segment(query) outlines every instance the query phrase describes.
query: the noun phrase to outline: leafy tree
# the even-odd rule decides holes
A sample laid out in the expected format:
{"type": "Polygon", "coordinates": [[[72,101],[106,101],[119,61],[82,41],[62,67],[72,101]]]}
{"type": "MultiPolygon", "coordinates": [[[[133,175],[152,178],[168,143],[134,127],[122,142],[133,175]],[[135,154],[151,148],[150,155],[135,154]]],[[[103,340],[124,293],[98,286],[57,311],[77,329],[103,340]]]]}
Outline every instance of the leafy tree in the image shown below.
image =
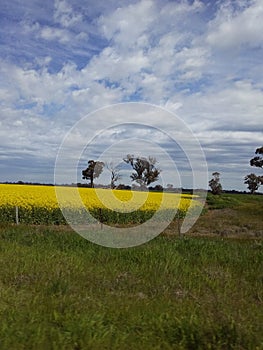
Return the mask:
{"type": "Polygon", "coordinates": [[[249,174],[250,175],[245,176],[244,181],[245,179],[244,183],[248,185],[248,189],[250,190],[251,194],[253,194],[257,191],[261,184],[263,184],[263,177],[257,176],[253,173],[249,174]]]}
{"type": "MultiPolygon", "coordinates": [[[[261,168],[263,168],[263,157],[259,156],[257,156],[253,158],[250,161],[250,165],[253,166],[261,168]]],[[[258,154],[263,155],[263,146],[261,147],[256,149],[255,154],[258,154]]]]}
{"type": "Polygon", "coordinates": [[[164,189],[162,185],[158,184],[158,185],[153,186],[155,187],[149,187],[149,190],[153,191],[162,192],[163,192],[164,189]]]}
{"type": "Polygon", "coordinates": [[[128,165],[129,163],[134,171],[130,177],[131,177],[132,181],[136,181],[141,187],[146,187],[152,183],[158,180],[161,170],[159,169],[155,166],[156,162],[156,158],[152,157],[149,156],[148,158],[142,157],[133,157],[135,156],[129,154],[123,159],[128,165]]]}
{"type": "Polygon", "coordinates": [[[213,173],[212,174],[213,178],[209,181],[209,185],[213,194],[216,195],[221,193],[222,191],[222,186],[220,182],[220,174],[219,172],[215,172],[213,173]]]}
{"type": "MultiPolygon", "coordinates": [[[[246,176],[245,178],[245,182],[244,183],[248,185],[248,188],[252,194],[255,193],[261,185],[263,185],[263,176],[256,176],[256,175],[251,173],[251,174],[246,176]]],[[[255,150],[255,154],[259,154],[260,156],[256,156],[250,160],[250,165],[255,167],[262,168],[263,168],[263,158],[261,155],[263,155],[263,146],[260,147],[255,150]]]]}
{"type": "Polygon", "coordinates": [[[89,160],[88,163],[88,167],[84,170],[82,172],[82,178],[85,179],[90,180],[90,187],[94,188],[94,179],[99,177],[103,170],[104,164],[104,163],[99,161],[89,160]]]}

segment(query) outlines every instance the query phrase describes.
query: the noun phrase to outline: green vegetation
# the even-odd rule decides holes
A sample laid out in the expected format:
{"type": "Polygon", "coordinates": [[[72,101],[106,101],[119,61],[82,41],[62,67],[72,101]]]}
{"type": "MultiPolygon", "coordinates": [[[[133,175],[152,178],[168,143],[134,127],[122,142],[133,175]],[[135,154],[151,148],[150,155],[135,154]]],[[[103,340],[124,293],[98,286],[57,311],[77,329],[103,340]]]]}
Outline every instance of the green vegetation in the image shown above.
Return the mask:
{"type": "MultiPolygon", "coordinates": [[[[66,221],[60,209],[61,208],[52,208],[52,210],[48,209],[44,207],[37,206],[33,207],[33,206],[29,208],[27,207],[19,207],[19,222],[25,224],[29,224],[40,225],[38,224],[53,225],[66,224],[66,221]]],[[[5,223],[16,223],[16,216],[15,207],[10,205],[0,205],[0,222],[5,223]]]]}
{"type": "MultiPolygon", "coordinates": [[[[94,218],[103,223],[111,225],[128,225],[133,224],[133,225],[142,223],[150,219],[155,214],[155,210],[138,210],[126,213],[122,213],[105,208],[96,208],[88,210],[92,216],[90,222],[94,222],[94,218]]],[[[61,208],[53,208],[51,210],[41,207],[23,208],[19,208],[19,222],[23,224],[44,225],[66,225],[67,222],[60,209],[61,208]]],[[[0,206],[0,222],[5,223],[16,223],[16,216],[15,207],[11,206],[0,206]]],[[[63,210],[68,213],[67,218],[71,217],[71,222],[77,224],[79,220],[82,224],[86,209],[80,209],[79,210],[71,209],[63,210]]],[[[158,220],[160,219],[164,221],[174,213],[174,210],[165,209],[161,211],[158,216],[158,220]]],[[[176,217],[182,218],[187,213],[183,210],[177,209],[176,217]]]]}
{"type": "MultiPolygon", "coordinates": [[[[208,192],[207,199],[206,199],[209,209],[221,209],[237,207],[241,202],[242,204],[242,198],[240,194],[237,195],[229,194],[213,195],[209,193],[208,192]]],[[[244,196],[245,202],[249,197],[246,195],[245,199],[244,196]]]]}
{"type": "Polygon", "coordinates": [[[233,208],[238,210],[247,211],[251,214],[257,207],[259,209],[256,211],[263,210],[263,195],[258,195],[240,194],[230,194],[226,193],[219,195],[211,195],[209,192],[206,199],[209,209],[218,209],[233,208]]]}
{"type": "Polygon", "coordinates": [[[28,225],[0,224],[0,350],[99,349],[201,349],[245,349],[258,350],[263,349],[262,303],[263,299],[263,243],[262,239],[263,195],[224,194],[218,195],[208,194],[206,210],[183,240],[178,238],[178,224],[176,220],[167,228],[163,235],[139,247],[127,249],[111,249],[95,245],[82,238],[65,225],[28,225]]]}
{"type": "Polygon", "coordinates": [[[142,157],[135,157],[134,155],[128,154],[123,160],[124,162],[132,166],[133,171],[132,175],[129,177],[134,181],[138,183],[141,188],[146,188],[152,183],[158,180],[161,172],[161,169],[157,168],[156,165],[157,161],[155,157],[153,157],[149,156],[148,158],[142,157]]]}
{"type": "Polygon", "coordinates": [[[0,349],[7,349],[197,349],[262,349],[262,312],[263,288],[262,261],[263,255],[262,242],[255,240],[244,240],[192,237],[181,240],[174,237],[160,237],[140,247],[129,249],[111,249],[93,245],[65,227],[57,227],[1,225],[0,230],[0,271],[1,298],[0,303],[0,349]]]}
{"type": "Polygon", "coordinates": [[[84,170],[82,172],[82,178],[88,180],[90,180],[90,187],[94,188],[94,179],[99,177],[103,170],[104,164],[104,163],[99,161],[89,160],[88,163],[88,167],[84,170]]]}
{"type": "Polygon", "coordinates": [[[218,172],[213,172],[212,174],[213,178],[209,181],[209,187],[211,188],[211,192],[215,195],[218,195],[222,193],[222,186],[220,182],[220,173],[218,172]]]}
{"type": "Polygon", "coordinates": [[[207,204],[205,212],[198,220],[191,230],[191,234],[213,235],[226,237],[249,238],[263,238],[263,229],[262,225],[263,211],[263,195],[231,194],[223,193],[225,194],[217,195],[208,194],[207,200],[207,204]]]}

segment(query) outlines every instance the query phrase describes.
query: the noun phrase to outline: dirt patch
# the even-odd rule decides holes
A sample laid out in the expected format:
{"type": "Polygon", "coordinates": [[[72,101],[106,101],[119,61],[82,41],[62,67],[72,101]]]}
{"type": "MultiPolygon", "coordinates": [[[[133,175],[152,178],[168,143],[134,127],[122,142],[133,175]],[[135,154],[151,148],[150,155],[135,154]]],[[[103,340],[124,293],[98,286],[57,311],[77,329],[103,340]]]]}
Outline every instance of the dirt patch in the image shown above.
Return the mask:
{"type": "MultiPolygon", "coordinates": [[[[192,228],[187,232],[187,235],[198,235],[228,237],[236,237],[259,238],[263,238],[263,225],[261,216],[259,217],[253,217],[246,215],[237,209],[225,208],[223,209],[218,209],[208,210],[201,216],[199,218],[192,228]]],[[[165,231],[163,234],[167,236],[174,235],[178,235],[178,226],[177,222],[173,222],[165,231]]]]}
{"type": "Polygon", "coordinates": [[[245,215],[237,209],[225,208],[227,209],[219,209],[211,210],[207,211],[204,215],[199,218],[197,222],[190,231],[190,233],[200,233],[213,234],[225,237],[226,236],[237,236],[258,237],[263,237],[262,222],[261,218],[254,217],[250,217],[245,215]]]}

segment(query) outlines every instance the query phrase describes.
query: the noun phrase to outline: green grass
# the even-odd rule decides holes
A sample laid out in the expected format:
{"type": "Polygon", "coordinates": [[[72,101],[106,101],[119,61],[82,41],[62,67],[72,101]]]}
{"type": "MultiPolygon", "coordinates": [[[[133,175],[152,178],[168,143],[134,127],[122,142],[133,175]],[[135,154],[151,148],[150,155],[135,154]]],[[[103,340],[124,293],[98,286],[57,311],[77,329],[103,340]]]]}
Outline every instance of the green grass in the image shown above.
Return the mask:
{"type": "Polygon", "coordinates": [[[226,237],[253,238],[263,238],[263,227],[262,223],[263,215],[263,195],[227,194],[215,195],[208,194],[206,207],[202,216],[198,220],[191,230],[191,234],[214,235],[226,237]]]}
{"type": "MultiPolygon", "coordinates": [[[[237,207],[241,202],[242,204],[242,199],[240,194],[226,194],[214,195],[210,193],[208,193],[207,198],[207,203],[209,207],[209,209],[221,209],[237,207]]],[[[246,201],[249,197],[243,197],[246,201]]],[[[245,195],[248,196],[250,195],[245,195]]]]}
{"type": "Polygon", "coordinates": [[[207,194],[207,199],[206,199],[209,209],[219,209],[232,208],[241,209],[241,208],[246,210],[249,209],[252,213],[256,207],[258,210],[262,210],[263,206],[263,195],[240,194],[229,194],[225,193],[218,195],[213,195],[210,193],[207,194]]]}
{"type": "Polygon", "coordinates": [[[66,227],[25,226],[4,225],[0,227],[0,350],[41,349],[180,349],[263,349],[262,305],[263,277],[262,261],[263,255],[262,241],[253,239],[246,240],[196,237],[181,239],[173,237],[159,237],[143,246],[127,249],[110,249],[95,245],[85,240],[66,227]]]}

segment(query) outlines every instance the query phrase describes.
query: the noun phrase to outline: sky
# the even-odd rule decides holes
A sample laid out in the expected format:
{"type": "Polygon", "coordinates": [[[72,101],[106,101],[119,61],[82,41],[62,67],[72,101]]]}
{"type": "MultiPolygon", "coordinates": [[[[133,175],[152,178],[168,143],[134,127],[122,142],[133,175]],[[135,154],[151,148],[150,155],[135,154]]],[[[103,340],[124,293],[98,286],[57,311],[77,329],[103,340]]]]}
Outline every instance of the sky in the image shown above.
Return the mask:
{"type": "MultiPolygon", "coordinates": [[[[125,124],[131,121],[128,106],[127,113],[109,115],[107,122],[123,124],[116,129],[106,130],[101,138],[96,137],[101,124],[97,114],[91,114],[99,109],[119,103],[145,103],[167,111],[169,118],[159,118],[158,123],[154,122],[162,130],[168,130],[175,126],[171,114],[175,115],[185,123],[199,142],[206,158],[209,178],[214,171],[221,172],[221,182],[224,189],[245,190],[244,176],[250,173],[261,174],[260,169],[250,167],[249,162],[257,148],[263,145],[263,35],[263,0],[183,0],[179,1],[159,0],[82,0],[26,0],[1,0],[0,5],[0,181],[21,181],[53,183],[56,158],[64,138],[82,118],[86,118],[89,135],[94,135],[97,143],[93,150],[86,147],[81,154],[80,167],[85,165],[85,160],[97,158],[113,142],[121,142],[117,135],[133,135],[134,140],[129,142],[130,154],[155,155],[159,161],[154,142],[148,148],[140,144],[145,134],[150,133],[150,139],[158,138],[156,130],[125,124]]],[[[189,186],[187,168],[176,144],[167,140],[161,144],[162,150],[175,148],[172,158],[177,162],[182,186],[189,186]]],[[[166,181],[178,187],[178,176],[164,162],[160,167],[167,174],[166,181]]],[[[73,147],[83,144],[75,134],[73,147]]],[[[146,113],[140,121],[146,125],[149,121],[146,113]]],[[[129,149],[122,144],[119,148],[125,153],[129,149]]]]}

